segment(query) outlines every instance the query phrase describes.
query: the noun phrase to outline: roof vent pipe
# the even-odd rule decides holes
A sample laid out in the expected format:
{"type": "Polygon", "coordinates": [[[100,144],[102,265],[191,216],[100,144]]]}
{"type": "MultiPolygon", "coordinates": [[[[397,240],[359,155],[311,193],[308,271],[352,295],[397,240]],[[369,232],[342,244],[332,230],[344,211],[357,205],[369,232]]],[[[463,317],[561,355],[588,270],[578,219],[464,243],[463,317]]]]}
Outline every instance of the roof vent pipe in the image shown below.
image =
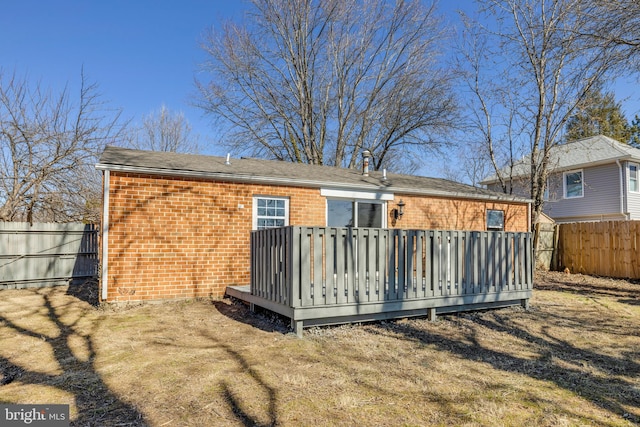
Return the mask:
{"type": "Polygon", "coordinates": [[[370,156],[371,154],[369,150],[364,150],[363,153],[363,175],[365,176],[369,176],[369,162],[370,156]]]}
{"type": "Polygon", "coordinates": [[[225,165],[229,165],[231,164],[230,159],[230,153],[228,153],[226,157],[225,165]]]}
{"type": "Polygon", "coordinates": [[[387,172],[385,167],[383,170],[383,172],[382,181],[386,181],[387,179],[387,172]]]}

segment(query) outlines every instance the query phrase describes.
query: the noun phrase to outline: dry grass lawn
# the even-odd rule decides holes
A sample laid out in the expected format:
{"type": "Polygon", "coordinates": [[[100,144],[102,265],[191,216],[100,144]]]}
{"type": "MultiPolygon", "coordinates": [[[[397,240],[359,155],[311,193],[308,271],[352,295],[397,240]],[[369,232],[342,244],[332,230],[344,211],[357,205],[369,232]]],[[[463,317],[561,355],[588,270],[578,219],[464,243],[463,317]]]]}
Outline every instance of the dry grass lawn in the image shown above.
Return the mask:
{"type": "Polygon", "coordinates": [[[416,319],[306,330],[303,340],[292,335],[280,319],[249,312],[242,304],[229,301],[192,301],[100,309],[87,302],[89,287],[78,297],[67,287],[0,291],[0,403],[58,403],[71,405],[72,425],[116,426],[137,425],[164,426],[420,426],[429,425],[452,426],[631,426],[640,423],[640,285],[632,282],[557,273],[539,273],[530,311],[514,308],[439,317],[437,323],[416,319]]]}

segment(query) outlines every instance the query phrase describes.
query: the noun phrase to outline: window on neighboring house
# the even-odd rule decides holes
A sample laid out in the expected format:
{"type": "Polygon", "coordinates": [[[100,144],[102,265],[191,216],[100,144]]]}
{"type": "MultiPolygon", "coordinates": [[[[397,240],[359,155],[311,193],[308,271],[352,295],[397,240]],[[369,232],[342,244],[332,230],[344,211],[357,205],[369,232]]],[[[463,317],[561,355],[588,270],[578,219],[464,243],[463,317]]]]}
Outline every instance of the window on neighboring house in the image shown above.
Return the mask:
{"type": "Polygon", "coordinates": [[[288,225],[289,219],[289,200],[286,198],[262,196],[254,197],[253,212],[253,217],[254,221],[253,228],[258,230],[267,228],[282,227],[288,225]]]}
{"type": "Polygon", "coordinates": [[[543,194],[543,199],[544,201],[548,201],[549,199],[549,189],[550,181],[551,180],[547,179],[545,187],[543,194]]]}
{"type": "Polygon", "coordinates": [[[564,198],[574,198],[583,197],[584,190],[583,175],[583,170],[566,172],[563,174],[564,179],[564,198]]]}
{"type": "Polygon", "coordinates": [[[638,179],[638,164],[632,163],[630,163],[628,167],[629,169],[629,178],[628,187],[630,192],[638,192],[640,191],[638,179]]]}
{"type": "Polygon", "coordinates": [[[486,214],[487,222],[487,230],[494,231],[504,231],[504,210],[487,210],[486,214]]]}
{"type": "Polygon", "coordinates": [[[358,227],[383,228],[383,219],[384,203],[333,199],[327,199],[327,226],[332,227],[358,227]]]}

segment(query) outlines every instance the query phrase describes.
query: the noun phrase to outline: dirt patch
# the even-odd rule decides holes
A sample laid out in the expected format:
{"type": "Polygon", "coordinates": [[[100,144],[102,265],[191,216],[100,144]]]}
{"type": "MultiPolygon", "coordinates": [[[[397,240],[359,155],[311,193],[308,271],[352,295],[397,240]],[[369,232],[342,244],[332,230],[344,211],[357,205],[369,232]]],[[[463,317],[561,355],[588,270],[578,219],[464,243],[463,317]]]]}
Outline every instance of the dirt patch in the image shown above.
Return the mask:
{"type": "Polygon", "coordinates": [[[637,425],[640,419],[640,285],[633,282],[559,273],[538,273],[530,311],[519,307],[439,317],[435,324],[422,318],[306,330],[303,340],[293,336],[284,320],[272,315],[251,313],[244,305],[230,301],[186,301],[112,309],[92,306],[92,289],[77,291],[66,287],[0,291],[0,402],[70,404],[73,425],[119,426],[132,425],[171,426],[368,425],[458,425],[471,426],[572,425],[617,426],[637,425]]]}

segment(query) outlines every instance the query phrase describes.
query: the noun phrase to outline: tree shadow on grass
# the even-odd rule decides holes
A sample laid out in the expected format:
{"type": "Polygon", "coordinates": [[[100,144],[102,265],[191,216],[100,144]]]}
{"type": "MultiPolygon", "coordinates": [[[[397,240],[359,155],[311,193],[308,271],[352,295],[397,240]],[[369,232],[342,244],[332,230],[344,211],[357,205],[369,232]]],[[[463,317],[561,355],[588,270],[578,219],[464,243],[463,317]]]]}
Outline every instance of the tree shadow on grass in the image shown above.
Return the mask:
{"type": "MultiPolygon", "coordinates": [[[[224,397],[231,410],[238,420],[248,427],[261,427],[274,426],[278,425],[277,418],[277,390],[269,385],[262,377],[248,362],[240,353],[234,350],[228,345],[217,341],[217,348],[223,349],[230,357],[238,363],[241,369],[241,373],[250,377],[253,382],[261,391],[266,392],[268,399],[267,417],[268,421],[260,421],[254,416],[250,415],[249,411],[244,409],[243,401],[233,393],[231,384],[227,380],[223,380],[221,385],[224,397]]],[[[207,338],[216,340],[210,334],[207,338]]]]}
{"type": "MultiPolygon", "coordinates": [[[[637,362],[640,352],[624,353],[616,357],[577,347],[570,342],[553,336],[548,327],[543,327],[539,336],[513,324],[509,309],[448,316],[452,320],[459,316],[471,322],[470,328],[464,330],[464,339],[450,337],[446,329],[430,328],[423,330],[411,322],[388,322],[376,324],[375,327],[399,333],[406,339],[434,346],[438,349],[456,354],[464,358],[490,364],[493,368],[506,372],[526,375],[532,378],[553,383],[586,399],[596,405],[633,423],[640,423],[640,391],[633,379],[640,376],[640,366],[637,362]],[[479,339],[485,329],[509,335],[528,342],[531,350],[538,353],[538,358],[520,357],[511,352],[504,352],[482,345],[479,339]],[[587,365],[592,369],[579,369],[587,365]]],[[[565,321],[551,316],[539,316],[534,322],[553,325],[556,320],[565,321]]]]}
{"type": "MultiPolygon", "coordinates": [[[[62,320],[69,304],[54,306],[53,296],[57,290],[51,288],[34,291],[43,298],[42,309],[48,319],[55,327],[55,332],[46,334],[22,326],[0,313],[0,325],[23,337],[40,340],[47,346],[46,350],[51,352],[61,373],[53,374],[39,372],[37,367],[33,368],[20,365],[20,360],[12,360],[0,355],[0,388],[9,384],[16,383],[27,386],[32,385],[52,387],[73,396],[78,417],[69,424],[73,426],[143,426],[147,425],[141,412],[129,403],[123,401],[109,389],[94,366],[96,355],[93,339],[96,323],[89,333],[83,332],[80,324],[83,320],[82,314],[71,320],[62,320]]],[[[36,402],[18,402],[5,400],[5,403],[16,403],[27,404],[36,402]]],[[[42,402],[51,404],[61,402],[42,402]]]]}
{"type": "Polygon", "coordinates": [[[631,304],[640,304],[640,283],[636,280],[628,280],[600,278],[599,282],[594,281],[592,276],[573,275],[561,278],[549,277],[536,281],[533,289],[540,290],[557,291],[566,292],[593,297],[602,297],[617,298],[619,302],[625,302],[630,301],[631,304]]]}
{"type": "MultiPolygon", "coordinates": [[[[278,389],[270,385],[257,368],[238,350],[233,347],[233,343],[225,342],[220,339],[209,329],[200,329],[199,334],[207,344],[197,346],[163,342],[155,342],[155,344],[182,351],[207,350],[221,352],[223,355],[216,355],[217,360],[229,360],[231,364],[230,371],[225,371],[229,375],[220,375],[215,388],[221,390],[221,396],[231,416],[226,417],[225,413],[215,412],[218,417],[238,422],[247,427],[269,427],[279,425],[277,408],[278,396],[278,389]]],[[[239,312],[242,307],[230,308],[228,304],[220,303],[227,314],[239,312]]]]}

